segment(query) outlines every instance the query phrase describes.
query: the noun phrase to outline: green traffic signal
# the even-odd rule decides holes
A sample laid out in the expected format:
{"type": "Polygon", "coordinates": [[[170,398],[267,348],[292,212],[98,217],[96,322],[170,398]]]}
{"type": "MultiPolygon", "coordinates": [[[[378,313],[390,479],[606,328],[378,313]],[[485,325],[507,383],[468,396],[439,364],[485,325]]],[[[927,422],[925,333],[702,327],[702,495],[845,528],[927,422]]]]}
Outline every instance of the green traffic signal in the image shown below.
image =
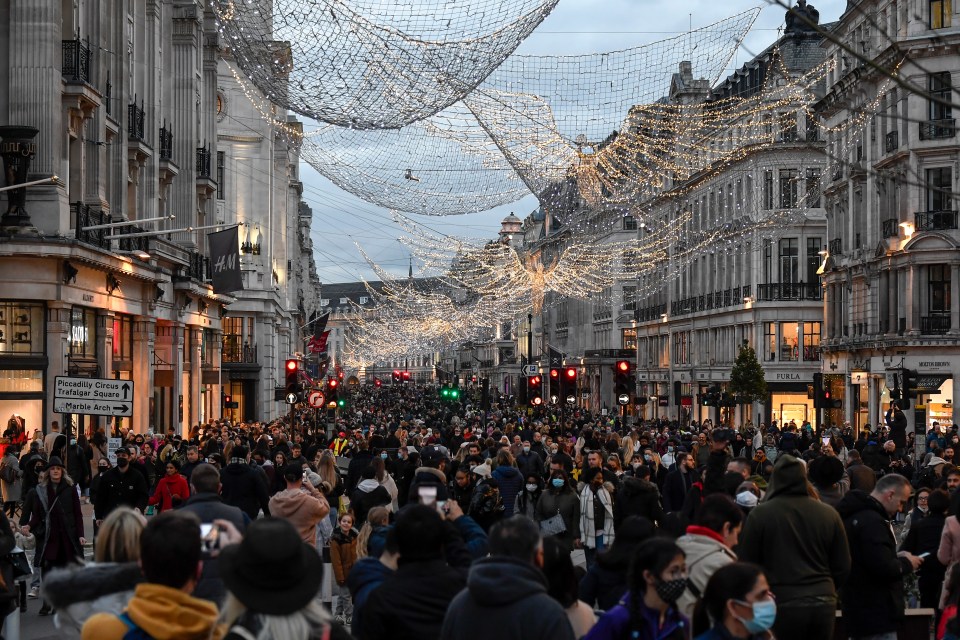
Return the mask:
{"type": "Polygon", "coordinates": [[[340,397],[337,401],[337,405],[341,408],[345,406],[345,399],[341,398],[340,397]]]}
{"type": "Polygon", "coordinates": [[[458,399],[459,395],[459,390],[457,389],[451,389],[450,392],[450,397],[455,400],[458,399]]]}

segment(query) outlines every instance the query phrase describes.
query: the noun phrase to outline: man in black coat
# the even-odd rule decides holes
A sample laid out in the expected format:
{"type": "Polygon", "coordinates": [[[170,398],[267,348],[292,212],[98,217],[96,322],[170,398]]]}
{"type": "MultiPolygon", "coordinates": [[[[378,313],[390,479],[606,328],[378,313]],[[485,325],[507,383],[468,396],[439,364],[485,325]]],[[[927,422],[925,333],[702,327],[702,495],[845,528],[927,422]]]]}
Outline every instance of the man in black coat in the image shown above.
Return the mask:
{"type": "Polygon", "coordinates": [[[444,620],[440,638],[444,640],[468,640],[493,637],[505,640],[574,640],[573,630],[564,610],[547,592],[548,585],[545,576],[540,570],[544,563],[544,551],[539,529],[536,523],[522,515],[499,521],[490,531],[490,557],[479,560],[471,568],[466,588],[453,599],[444,620]]]}
{"type": "MultiPolygon", "coordinates": [[[[202,524],[212,524],[214,520],[225,520],[231,523],[243,534],[250,519],[237,507],[224,504],[219,495],[221,486],[219,473],[213,465],[203,462],[194,468],[190,483],[191,497],[177,510],[196,514],[202,524]]],[[[218,559],[205,549],[203,557],[203,567],[201,576],[192,595],[218,604],[222,602],[226,592],[219,572],[218,559]]]]}
{"type": "Polygon", "coordinates": [[[449,565],[443,558],[448,546],[462,545],[462,539],[453,525],[447,522],[435,508],[422,505],[411,505],[400,511],[392,533],[400,553],[397,571],[391,575],[371,594],[360,614],[362,618],[360,640],[377,640],[388,637],[392,640],[416,640],[439,637],[446,612],[452,599],[466,584],[469,555],[460,554],[456,566],[449,565]]]}
{"type": "Polygon", "coordinates": [[[130,463],[130,455],[128,450],[122,447],[116,451],[117,466],[109,469],[101,475],[95,499],[94,506],[95,517],[97,526],[118,506],[126,506],[144,511],[149,497],[149,491],[143,474],[135,470],[130,463]]]}
{"type": "Polygon", "coordinates": [[[352,493],[360,481],[363,470],[367,468],[373,460],[373,456],[369,449],[365,440],[361,439],[358,445],[359,449],[354,453],[349,463],[346,482],[346,489],[348,493],[352,493]]]}
{"type": "Polygon", "coordinates": [[[688,492],[693,483],[694,474],[691,472],[695,465],[695,461],[691,455],[685,452],[681,452],[676,455],[676,468],[668,473],[664,481],[663,494],[663,507],[666,512],[678,511],[682,508],[688,492]]]}
{"type": "Polygon", "coordinates": [[[657,524],[662,523],[664,516],[664,511],[661,505],[660,494],[657,486],[650,481],[650,468],[646,465],[638,465],[634,477],[624,477],[618,490],[614,502],[614,520],[617,528],[624,519],[631,516],[642,516],[657,524]]]}
{"type": "Polygon", "coordinates": [[[896,632],[899,622],[904,618],[904,577],[917,570],[924,560],[907,552],[897,553],[897,545],[889,520],[910,501],[912,487],[906,478],[897,474],[887,474],[878,480],[873,492],[849,491],[836,507],[843,519],[852,559],[851,575],[841,590],[842,609],[847,629],[858,636],[870,636],[896,632]]]}
{"type": "Polygon", "coordinates": [[[225,504],[237,507],[247,515],[251,520],[255,520],[261,508],[265,516],[269,516],[269,497],[266,484],[265,476],[249,462],[250,455],[247,447],[243,445],[236,445],[233,450],[230,462],[220,473],[221,495],[225,504]]]}

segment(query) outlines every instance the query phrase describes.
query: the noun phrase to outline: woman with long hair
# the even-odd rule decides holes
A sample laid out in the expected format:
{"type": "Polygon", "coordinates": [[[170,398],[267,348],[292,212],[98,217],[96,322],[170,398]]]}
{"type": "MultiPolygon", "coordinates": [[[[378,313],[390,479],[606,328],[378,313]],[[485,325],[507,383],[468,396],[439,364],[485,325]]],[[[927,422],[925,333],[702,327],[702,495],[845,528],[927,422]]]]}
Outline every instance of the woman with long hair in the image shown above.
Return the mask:
{"type": "Polygon", "coordinates": [[[656,528],[650,520],[642,516],[629,516],[623,520],[617,530],[617,535],[612,545],[597,555],[595,563],[591,564],[579,584],[579,598],[591,606],[604,611],[611,609],[618,603],[628,587],[628,570],[635,551],[640,544],[654,535],[656,528]]]}
{"type": "Polygon", "coordinates": [[[142,581],[142,576],[138,563],[140,556],[140,537],[146,522],[143,515],[128,507],[117,507],[105,518],[96,537],[94,562],[83,566],[69,567],[53,571],[43,580],[43,591],[46,599],[57,612],[55,622],[61,634],[69,638],[79,638],[84,622],[95,613],[108,613],[120,615],[133,595],[136,585],[142,581]]]}
{"type": "Polygon", "coordinates": [[[575,638],[582,638],[593,626],[596,622],[596,616],[590,606],[578,598],[577,580],[574,566],[569,554],[561,544],[552,538],[545,538],[543,542],[543,562],[542,571],[547,579],[548,587],[548,594],[562,606],[573,629],[575,638]]]}
{"type": "Polygon", "coordinates": [[[767,580],[761,568],[749,563],[735,562],[718,569],[709,580],[694,613],[693,630],[697,640],[767,640],[773,638],[771,631],[776,615],[776,604],[767,580]]]}
{"type": "MultiPolygon", "coordinates": [[[[33,503],[28,525],[21,529],[25,536],[32,530],[42,534],[37,536],[37,547],[33,564],[41,570],[41,577],[53,568],[64,567],[83,558],[83,548],[87,541],[83,538],[84,527],[79,495],[60,458],[51,457],[36,489],[36,499],[33,503]]],[[[52,613],[52,607],[45,601],[38,614],[47,615],[52,613]]]]}
{"type": "Polygon", "coordinates": [[[368,513],[366,522],[361,527],[357,541],[357,558],[362,558],[368,556],[378,557],[382,553],[386,538],[385,531],[388,527],[389,517],[389,510],[383,506],[372,507],[368,513]]]}
{"type": "Polygon", "coordinates": [[[399,491],[396,483],[392,476],[387,472],[385,459],[378,455],[372,459],[370,464],[375,470],[375,478],[379,484],[385,488],[390,496],[392,509],[395,513],[399,508],[398,503],[399,491]]]}
{"type": "Polygon", "coordinates": [[[220,621],[227,630],[223,640],[275,639],[294,640],[313,640],[319,638],[347,640],[351,637],[339,624],[334,623],[318,598],[323,575],[323,560],[312,545],[304,543],[290,522],[281,518],[259,519],[250,524],[241,542],[224,547],[220,553],[220,572],[228,593],[220,609],[220,621]]]}
{"type": "Polygon", "coordinates": [[[682,615],[676,605],[677,600],[687,587],[687,574],[684,553],[674,542],[664,538],[652,538],[641,544],[634,554],[628,583],[629,589],[619,604],[604,614],[586,636],[586,640],[626,640],[634,638],[656,638],[660,640],[690,640],[690,625],[686,617],[682,615]]]}

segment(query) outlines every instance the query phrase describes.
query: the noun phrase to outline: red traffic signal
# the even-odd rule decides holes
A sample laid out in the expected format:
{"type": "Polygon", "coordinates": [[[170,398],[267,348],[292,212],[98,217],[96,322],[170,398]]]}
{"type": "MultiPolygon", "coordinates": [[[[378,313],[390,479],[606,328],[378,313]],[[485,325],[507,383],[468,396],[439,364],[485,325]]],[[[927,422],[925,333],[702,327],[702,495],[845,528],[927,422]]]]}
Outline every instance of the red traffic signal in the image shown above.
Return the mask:
{"type": "Polygon", "coordinates": [[[541,396],[536,396],[531,399],[531,404],[535,406],[539,406],[543,404],[543,400],[541,396]]]}
{"type": "Polygon", "coordinates": [[[401,378],[401,374],[400,370],[394,370],[392,374],[392,378],[395,383],[400,382],[401,378]]]}
{"type": "Polygon", "coordinates": [[[621,360],[616,363],[616,370],[621,373],[628,373],[630,370],[630,362],[626,360],[621,360]]]}
{"type": "Polygon", "coordinates": [[[382,383],[380,379],[378,378],[377,377],[374,381],[375,388],[376,387],[381,387],[382,383]]]}
{"type": "Polygon", "coordinates": [[[539,387],[542,383],[542,379],[540,375],[529,376],[528,381],[530,386],[539,387]]]}
{"type": "Polygon", "coordinates": [[[285,386],[287,393],[296,393],[300,391],[299,378],[299,361],[295,359],[288,359],[285,363],[285,386]]]}
{"type": "Polygon", "coordinates": [[[410,379],[410,372],[408,371],[403,371],[402,373],[402,377],[404,381],[409,381],[410,379]]]}
{"type": "Polygon", "coordinates": [[[287,372],[297,371],[298,367],[298,361],[294,359],[286,360],[286,365],[285,365],[287,372]]]}
{"type": "Polygon", "coordinates": [[[559,379],[560,374],[560,370],[559,369],[551,368],[550,370],[550,374],[549,374],[552,379],[559,379]]]}
{"type": "Polygon", "coordinates": [[[338,379],[334,378],[329,378],[328,381],[328,385],[330,389],[336,389],[339,383],[338,379]]]}
{"type": "Polygon", "coordinates": [[[577,375],[577,367],[567,367],[565,370],[565,375],[567,379],[571,381],[576,379],[577,375]]]}

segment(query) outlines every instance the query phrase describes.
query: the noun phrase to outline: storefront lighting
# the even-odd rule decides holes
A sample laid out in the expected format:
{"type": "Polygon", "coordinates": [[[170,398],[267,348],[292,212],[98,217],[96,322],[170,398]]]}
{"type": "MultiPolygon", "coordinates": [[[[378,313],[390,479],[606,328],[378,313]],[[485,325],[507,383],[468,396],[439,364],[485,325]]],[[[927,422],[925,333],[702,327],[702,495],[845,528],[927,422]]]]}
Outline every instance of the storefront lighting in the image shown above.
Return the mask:
{"type": "Polygon", "coordinates": [[[903,230],[904,233],[907,237],[912,236],[915,230],[913,223],[909,222],[902,222],[898,224],[903,230]]]}

